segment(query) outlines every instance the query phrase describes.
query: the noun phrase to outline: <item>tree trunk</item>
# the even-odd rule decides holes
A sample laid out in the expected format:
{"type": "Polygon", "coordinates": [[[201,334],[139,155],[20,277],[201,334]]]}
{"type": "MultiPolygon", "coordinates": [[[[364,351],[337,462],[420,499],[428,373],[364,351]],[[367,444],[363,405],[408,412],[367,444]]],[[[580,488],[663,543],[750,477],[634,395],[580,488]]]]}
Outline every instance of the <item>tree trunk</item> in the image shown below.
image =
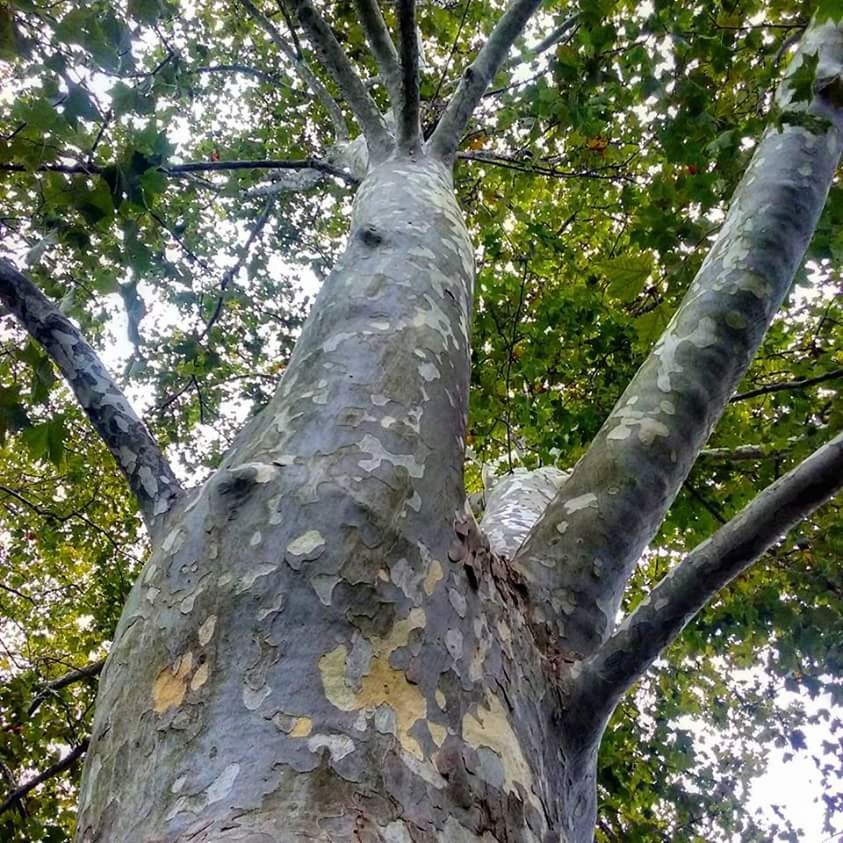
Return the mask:
{"type": "Polygon", "coordinates": [[[466,506],[462,471],[469,372],[469,330],[474,255],[446,166],[425,158],[387,162],[371,171],[356,196],[348,247],[322,289],[276,397],[245,430],[218,472],[170,515],[127,604],[101,682],[82,793],[78,835],[79,841],[279,841],[590,840],[595,818],[595,740],[566,740],[561,723],[565,663],[542,647],[527,623],[522,587],[505,562],[494,556],[466,506]]]}

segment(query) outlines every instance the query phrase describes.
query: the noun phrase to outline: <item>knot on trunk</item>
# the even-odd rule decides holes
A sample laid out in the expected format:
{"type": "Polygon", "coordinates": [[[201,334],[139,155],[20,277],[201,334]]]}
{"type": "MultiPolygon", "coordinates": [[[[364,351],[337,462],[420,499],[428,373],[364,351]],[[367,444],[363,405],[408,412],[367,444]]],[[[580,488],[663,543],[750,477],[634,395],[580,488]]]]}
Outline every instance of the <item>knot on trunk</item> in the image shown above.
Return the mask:
{"type": "Polygon", "coordinates": [[[370,248],[375,248],[384,242],[384,237],[376,226],[372,224],[364,225],[359,231],[358,234],[359,239],[367,246],[370,248]]]}

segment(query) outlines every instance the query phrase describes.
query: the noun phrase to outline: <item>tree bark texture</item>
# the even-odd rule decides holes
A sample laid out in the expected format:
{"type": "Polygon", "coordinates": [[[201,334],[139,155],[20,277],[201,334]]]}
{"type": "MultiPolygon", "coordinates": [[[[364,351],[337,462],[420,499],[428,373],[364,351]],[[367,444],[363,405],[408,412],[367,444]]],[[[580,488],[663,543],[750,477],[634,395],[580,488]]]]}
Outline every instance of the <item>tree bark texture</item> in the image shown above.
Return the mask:
{"type": "MultiPolygon", "coordinates": [[[[179,497],[153,536],[154,552],[130,594],[103,674],[81,796],[77,841],[250,841],[311,841],[587,843],[594,837],[596,752],[605,719],[620,690],[653,659],[642,643],[650,633],[666,645],[699,606],[687,595],[725,582],[780,535],[772,505],[790,500],[799,481],[811,488],[810,504],[790,506],[802,516],[839,488],[839,442],[764,499],[765,535],[756,537],[749,517],[689,558],[666,617],[657,599],[642,609],[641,622],[610,638],[628,573],[655,531],[791,283],[822,206],[843,146],[843,30],[831,25],[811,29],[807,46],[836,80],[796,110],[822,124],[785,123],[765,134],[718,239],[671,325],[570,477],[552,472],[511,479],[490,492],[483,530],[470,514],[463,483],[474,265],[472,244],[454,197],[450,164],[466,119],[535,3],[515,0],[472,68],[425,153],[386,156],[381,120],[368,120],[370,100],[357,89],[355,102],[378,146],[355,198],[348,246],[324,284],[273,401],[243,431],[220,467],[202,487],[179,497]],[[584,675],[603,697],[595,702],[582,693],[584,675]]],[[[334,43],[308,2],[295,5],[329,68],[340,72],[334,43]]]]}
{"type": "Polygon", "coordinates": [[[593,764],[573,781],[558,741],[549,740],[560,701],[553,671],[522,621],[521,593],[505,565],[493,558],[465,504],[462,469],[469,370],[469,324],[474,254],[445,167],[431,159],[391,162],[373,170],[356,196],[348,248],[322,290],[274,401],[245,431],[219,471],[175,512],[129,599],[103,676],[81,800],[78,840],[542,840],[576,815],[590,834],[594,810],[593,764]]]}

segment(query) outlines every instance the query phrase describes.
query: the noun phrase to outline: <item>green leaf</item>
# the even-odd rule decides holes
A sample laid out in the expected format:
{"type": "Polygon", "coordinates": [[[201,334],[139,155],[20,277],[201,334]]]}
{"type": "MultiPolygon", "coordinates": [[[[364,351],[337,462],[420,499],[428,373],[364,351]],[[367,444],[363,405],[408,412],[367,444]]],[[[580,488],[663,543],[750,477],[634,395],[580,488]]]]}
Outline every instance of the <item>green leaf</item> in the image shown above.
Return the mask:
{"type": "Polygon", "coordinates": [[[128,11],[130,16],[143,23],[150,25],[155,24],[159,19],[172,16],[174,9],[173,5],[165,0],[129,0],[128,5],[128,11]]]}
{"type": "Polygon", "coordinates": [[[40,97],[25,103],[20,103],[15,109],[16,119],[27,124],[27,128],[43,132],[47,132],[55,129],[61,118],[55,108],[47,99],[40,97]]]}
{"type": "Polygon", "coordinates": [[[815,15],[817,22],[821,23],[825,21],[838,22],[843,21],[843,4],[838,0],[817,0],[815,15]]]}
{"type": "Polygon", "coordinates": [[[14,18],[11,8],[8,5],[4,4],[0,6],[0,59],[9,60],[13,59],[18,53],[17,34],[14,18]]]}
{"type": "Polygon", "coordinates": [[[77,182],[73,197],[74,205],[89,224],[96,224],[109,220],[114,214],[115,205],[112,197],[112,193],[106,181],[97,179],[92,188],[77,182]]]}
{"type": "Polygon", "coordinates": [[[797,69],[789,75],[788,85],[792,93],[792,102],[810,102],[813,98],[813,87],[819,60],[819,53],[803,55],[801,63],[797,69]]]}
{"type": "Polygon", "coordinates": [[[629,254],[594,263],[594,269],[608,279],[607,292],[616,299],[631,301],[640,293],[652,271],[652,257],[646,254],[629,254]]]}
{"type": "Polygon", "coordinates": [[[100,119],[99,113],[90,96],[84,88],[76,83],[69,86],[69,92],[67,97],[63,104],[63,116],[74,125],[76,125],[79,117],[89,121],[96,121],[100,119]]]}

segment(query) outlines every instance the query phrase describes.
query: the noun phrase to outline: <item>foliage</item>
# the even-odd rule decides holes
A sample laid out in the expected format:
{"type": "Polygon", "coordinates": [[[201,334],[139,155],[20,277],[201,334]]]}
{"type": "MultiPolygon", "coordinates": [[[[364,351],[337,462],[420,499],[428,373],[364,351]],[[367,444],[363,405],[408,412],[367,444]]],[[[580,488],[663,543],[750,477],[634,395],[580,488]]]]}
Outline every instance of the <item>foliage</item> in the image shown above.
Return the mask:
{"type": "MultiPolygon", "coordinates": [[[[234,3],[131,0],[126,4],[16,1],[0,5],[0,227],[6,248],[122,370],[123,381],[191,481],[215,464],[242,419],[265,404],[283,370],[312,292],[343,243],[351,195],[347,185],[329,178],[303,193],[255,194],[274,174],[254,169],[176,175],[167,168],[185,161],[331,158],[337,140],[327,116],[267,37],[234,3]],[[82,165],[88,173],[44,172],[43,166],[82,165]]],[[[515,63],[496,79],[463,145],[455,184],[477,247],[478,273],[469,442],[475,459],[505,472],[516,465],[573,464],[586,447],[689,285],[767,119],[772,90],[814,4],[797,0],[733,0],[642,4],[623,0],[586,1],[570,37],[536,59],[527,50],[573,11],[555,0],[537,17],[515,63]]],[[[803,753],[801,706],[776,702],[784,688],[843,705],[843,577],[836,562],[843,549],[838,507],[830,506],[711,606],[615,715],[601,757],[602,840],[796,839],[789,822],[752,817],[744,798],[772,743],[803,753]],[[707,749],[700,728],[720,738],[707,749]]],[[[108,454],[93,438],[45,356],[4,316],[0,362],[0,613],[0,768],[9,789],[85,735],[93,696],[90,682],[67,686],[29,718],[25,712],[40,683],[102,655],[143,548],[136,514],[108,454]]],[[[764,444],[769,456],[757,461],[702,457],[637,575],[631,600],[641,599],[675,557],[701,540],[767,484],[841,426],[840,378],[736,401],[712,437],[712,449],[764,444]]],[[[814,378],[843,369],[839,283],[843,244],[843,188],[836,184],[800,277],[741,389],[814,378]]],[[[422,6],[424,124],[432,128],[459,75],[501,12],[496,0],[466,0],[422,6]]],[[[3,840],[64,840],[72,826],[73,778],[53,779],[0,819],[3,840]]],[[[332,24],[353,60],[376,74],[349,0],[331,5],[332,24]]],[[[827,786],[828,813],[842,806],[839,760],[827,746],[816,758],[827,786]]],[[[817,716],[839,735],[840,723],[829,710],[817,716]]],[[[838,7],[826,0],[817,13],[834,16],[838,7]]],[[[270,15],[287,38],[284,18],[270,15]]]]}

